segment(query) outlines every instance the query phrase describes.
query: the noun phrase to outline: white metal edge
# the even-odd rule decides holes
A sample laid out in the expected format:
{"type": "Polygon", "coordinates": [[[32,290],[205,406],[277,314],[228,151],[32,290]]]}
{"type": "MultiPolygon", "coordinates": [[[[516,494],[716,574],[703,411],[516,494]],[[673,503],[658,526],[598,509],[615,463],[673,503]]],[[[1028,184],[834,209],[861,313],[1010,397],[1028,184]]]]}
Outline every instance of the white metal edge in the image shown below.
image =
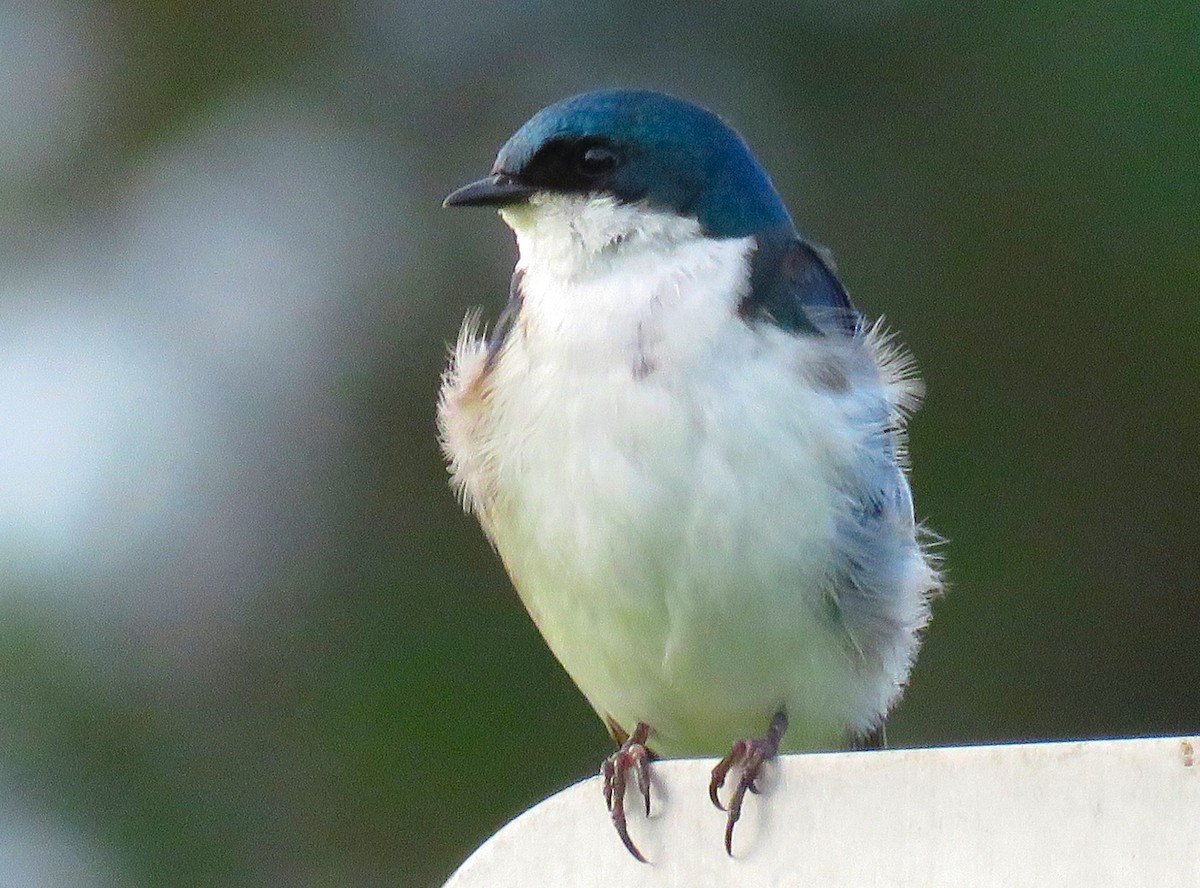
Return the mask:
{"type": "Polygon", "coordinates": [[[751,796],[735,834],[733,859],[722,848],[723,815],[706,798],[711,759],[655,762],[653,811],[647,820],[629,794],[630,832],[651,863],[639,864],[623,849],[607,817],[597,777],[580,782],[524,812],[485,842],[446,883],[446,888],[522,886],[729,886],[941,888],[1118,886],[1200,886],[1200,736],[798,755],[786,756],[771,764],[760,796],[751,796]]]}

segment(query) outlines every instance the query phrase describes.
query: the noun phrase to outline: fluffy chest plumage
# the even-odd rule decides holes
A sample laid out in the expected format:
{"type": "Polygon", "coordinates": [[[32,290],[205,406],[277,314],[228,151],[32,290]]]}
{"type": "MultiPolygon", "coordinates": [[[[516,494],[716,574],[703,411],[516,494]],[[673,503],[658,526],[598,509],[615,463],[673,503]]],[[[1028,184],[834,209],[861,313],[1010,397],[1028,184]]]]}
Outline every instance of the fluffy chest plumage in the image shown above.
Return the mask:
{"type": "Polygon", "coordinates": [[[853,641],[832,613],[830,595],[839,552],[838,531],[849,509],[844,483],[872,431],[855,419],[856,401],[843,386],[819,384],[838,361],[828,342],[742,321],[736,309],[746,290],[752,240],[709,240],[693,230],[584,225],[557,218],[551,235],[538,238],[544,216],[514,223],[521,246],[521,310],[501,346],[490,349],[468,324],[444,386],[440,422],[454,477],[499,552],[525,604],[550,646],[599,713],[628,729],[639,720],[655,725],[660,752],[717,752],[738,736],[754,736],[781,705],[794,714],[790,741],[799,747],[836,743],[850,727],[869,725],[886,703],[863,697],[853,641]]]}

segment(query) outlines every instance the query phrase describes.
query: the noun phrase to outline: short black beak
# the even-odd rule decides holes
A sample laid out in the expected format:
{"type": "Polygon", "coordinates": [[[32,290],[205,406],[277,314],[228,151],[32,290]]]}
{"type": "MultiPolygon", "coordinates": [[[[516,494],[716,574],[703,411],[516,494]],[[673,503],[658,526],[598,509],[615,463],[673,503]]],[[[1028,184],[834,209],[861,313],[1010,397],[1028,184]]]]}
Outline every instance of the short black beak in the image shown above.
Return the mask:
{"type": "Polygon", "coordinates": [[[499,173],[469,184],[454,191],[443,200],[443,207],[484,206],[502,207],[520,203],[526,200],[535,192],[535,188],[517,181],[507,175],[499,173]]]}

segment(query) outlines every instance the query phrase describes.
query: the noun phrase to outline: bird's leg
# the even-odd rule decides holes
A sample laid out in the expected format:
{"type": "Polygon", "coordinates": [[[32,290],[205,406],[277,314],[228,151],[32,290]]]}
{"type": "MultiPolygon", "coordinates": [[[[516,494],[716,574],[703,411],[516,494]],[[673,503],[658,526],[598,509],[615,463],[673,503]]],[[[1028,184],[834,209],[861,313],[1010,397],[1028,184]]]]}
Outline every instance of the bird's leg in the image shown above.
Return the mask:
{"type": "Polygon", "coordinates": [[[629,775],[632,771],[638,789],[644,801],[645,813],[650,814],[650,788],[649,765],[652,755],[645,745],[651,733],[651,729],[646,723],[639,722],[631,735],[625,736],[620,727],[609,724],[620,743],[619,749],[603,762],[601,770],[605,800],[618,835],[629,852],[640,862],[647,862],[628,834],[624,799],[629,775]]]}
{"type": "Polygon", "coordinates": [[[787,714],[782,709],[773,716],[765,736],[758,739],[737,740],[727,755],[713,768],[709,790],[710,799],[717,808],[728,813],[724,842],[727,853],[732,857],[732,839],[734,827],[741,815],[742,805],[747,791],[759,793],[756,782],[763,763],[777,755],[782,737],[788,726],[787,714]],[[721,803],[718,793],[730,771],[740,765],[741,774],[727,806],[721,803]]]}
{"type": "Polygon", "coordinates": [[[885,727],[881,725],[867,734],[858,734],[850,737],[847,744],[849,751],[860,751],[883,750],[887,748],[887,740],[885,727]]]}

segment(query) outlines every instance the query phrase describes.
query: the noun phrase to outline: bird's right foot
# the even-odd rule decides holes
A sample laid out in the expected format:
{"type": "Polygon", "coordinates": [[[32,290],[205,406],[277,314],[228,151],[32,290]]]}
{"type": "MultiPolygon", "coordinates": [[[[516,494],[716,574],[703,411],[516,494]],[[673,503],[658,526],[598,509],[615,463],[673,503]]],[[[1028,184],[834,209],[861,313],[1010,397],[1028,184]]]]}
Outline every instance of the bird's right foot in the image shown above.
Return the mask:
{"type": "MultiPolygon", "coordinates": [[[[603,762],[601,770],[605,800],[615,828],[624,845],[635,859],[643,863],[647,862],[630,837],[628,831],[624,800],[631,772],[644,802],[646,816],[650,814],[650,786],[649,765],[652,755],[645,745],[651,733],[650,727],[640,721],[633,732],[622,741],[619,748],[603,762]]],[[[616,729],[613,734],[619,738],[623,731],[616,729]]]]}
{"type": "Polygon", "coordinates": [[[786,713],[781,709],[772,718],[766,735],[762,738],[739,740],[734,743],[730,752],[713,768],[709,789],[710,799],[717,808],[727,813],[724,846],[728,855],[732,856],[732,841],[734,828],[741,815],[743,803],[747,792],[758,793],[757,780],[764,763],[778,755],[781,740],[789,722],[786,713]],[[741,773],[727,806],[720,801],[718,793],[730,772],[736,767],[741,769],[741,773]]]}

